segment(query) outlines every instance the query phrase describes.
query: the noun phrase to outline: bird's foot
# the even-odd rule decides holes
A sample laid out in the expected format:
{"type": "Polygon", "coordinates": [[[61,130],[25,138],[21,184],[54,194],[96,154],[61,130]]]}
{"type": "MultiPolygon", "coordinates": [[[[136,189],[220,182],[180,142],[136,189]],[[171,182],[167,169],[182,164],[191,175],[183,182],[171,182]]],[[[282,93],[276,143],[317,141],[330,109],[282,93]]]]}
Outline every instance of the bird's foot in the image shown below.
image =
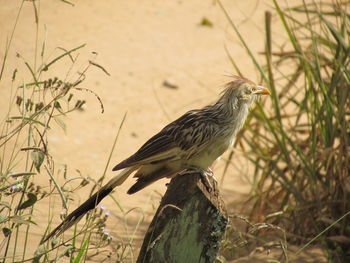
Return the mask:
{"type": "Polygon", "coordinates": [[[208,192],[212,192],[215,189],[211,183],[209,179],[209,176],[214,179],[215,182],[218,182],[217,181],[213,174],[213,171],[209,168],[206,170],[204,170],[198,167],[190,167],[188,168],[179,174],[200,174],[202,181],[203,184],[206,188],[208,192]]]}
{"type": "Polygon", "coordinates": [[[211,169],[207,170],[202,170],[201,174],[202,182],[206,188],[209,193],[213,191],[214,190],[215,190],[209,179],[209,176],[215,180],[216,180],[211,169]]]}

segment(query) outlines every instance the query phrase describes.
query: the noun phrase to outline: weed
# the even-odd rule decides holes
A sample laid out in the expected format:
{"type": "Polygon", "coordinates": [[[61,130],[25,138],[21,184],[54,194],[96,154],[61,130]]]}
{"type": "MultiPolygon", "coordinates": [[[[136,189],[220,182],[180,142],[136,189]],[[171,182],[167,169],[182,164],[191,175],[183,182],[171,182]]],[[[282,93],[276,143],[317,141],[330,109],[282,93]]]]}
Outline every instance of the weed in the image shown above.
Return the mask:
{"type": "MultiPolygon", "coordinates": [[[[237,143],[246,152],[246,156],[255,167],[252,184],[251,197],[253,208],[250,213],[251,221],[266,222],[283,227],[290,242],[304,243],[306,238],[321,242],[329,253],[330,260],[334,262],[345,262],[348,258],[348,246],[350,231],[350,205],[349,201],[350,187],[349,175],[350,171],[349,145],[350,123],[350,17],[347,1],[303,1],[301,5],[290,8],[282,9],[278,1],[274,1],[275,11],[285,31],[286,39],[284,43],[276,43],[271,32],[271,13],[266,12],[266,47],[263,53],[266,62],[263,66],[243,38],[221,3],[218,2],[258,71],[262,81],[272,92],[272,103],[265,101],[256,106],[237,143]]],[[[230,56],[234,67],[240,67],[230,56]]]]}

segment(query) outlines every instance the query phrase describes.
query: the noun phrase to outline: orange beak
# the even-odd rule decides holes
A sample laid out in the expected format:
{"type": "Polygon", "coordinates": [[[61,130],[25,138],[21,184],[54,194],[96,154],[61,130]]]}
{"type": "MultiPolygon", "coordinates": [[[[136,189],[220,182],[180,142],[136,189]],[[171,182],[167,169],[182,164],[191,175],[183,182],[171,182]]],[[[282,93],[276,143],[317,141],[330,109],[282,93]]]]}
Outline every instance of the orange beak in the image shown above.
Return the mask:
{"type": "Polygon", "coordinates": [[[271,92],[266,88],[262,86],[257,86],[257,90],[254,92],[255,94],[264,95],[271,95],[271,92]]]}

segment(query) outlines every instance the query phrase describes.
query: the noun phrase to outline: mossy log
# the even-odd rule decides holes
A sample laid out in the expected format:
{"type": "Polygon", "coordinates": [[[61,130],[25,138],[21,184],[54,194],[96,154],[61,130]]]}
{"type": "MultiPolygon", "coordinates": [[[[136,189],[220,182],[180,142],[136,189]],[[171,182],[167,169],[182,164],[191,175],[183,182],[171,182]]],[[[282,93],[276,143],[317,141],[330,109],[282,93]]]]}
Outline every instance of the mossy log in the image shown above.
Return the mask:
{"type": "Polygon", "coordinates": [[[216,181],[210,177],[208,179],[213,188],[210,192],[203,183],[200,174],[185,174],[179,175],[172,179],[146,234],[136,263],[173,263],[177,262],[182,263],[189,263],[196,262],[205,263],[214,262],[228,221],[226,211],[222,200],[219,195],[216,181]]]}

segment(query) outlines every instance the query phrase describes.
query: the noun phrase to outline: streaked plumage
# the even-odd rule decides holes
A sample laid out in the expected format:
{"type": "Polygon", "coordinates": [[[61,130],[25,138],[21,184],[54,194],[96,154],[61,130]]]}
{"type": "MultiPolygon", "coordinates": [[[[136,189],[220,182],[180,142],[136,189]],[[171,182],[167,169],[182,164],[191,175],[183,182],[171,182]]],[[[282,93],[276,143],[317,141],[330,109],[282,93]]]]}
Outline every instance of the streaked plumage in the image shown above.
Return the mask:
{"type": "Polygon", "coordinates": [[[166,126],[157,134],[151,138],[134,154],[114,167],[113,171],[124,169],[121,173],[113,178],[104,186],[74,211],[54,230],[49,234],[46,240],[54,235],[59,234],[76,222],[87,212],[94,207],[117,186],[121,184],[127,179],[129,175],[136,171],[137,182],[127,191],[130,195],[142,189],[155,181],[165,177],[171,177],[182,171],[193,167],[203,170],[207,170],[216,159],[221,156],[234,141],[236,135],[243,125],[247,117],[249,111],[249,107],[256,99],[260,94],[270,94],[266,88],[256,85],[248,79],[236,77],[233,81],[227,84],[226,88],[217,102],[201,109],[189,111],[179,118],[166,126]]]}

